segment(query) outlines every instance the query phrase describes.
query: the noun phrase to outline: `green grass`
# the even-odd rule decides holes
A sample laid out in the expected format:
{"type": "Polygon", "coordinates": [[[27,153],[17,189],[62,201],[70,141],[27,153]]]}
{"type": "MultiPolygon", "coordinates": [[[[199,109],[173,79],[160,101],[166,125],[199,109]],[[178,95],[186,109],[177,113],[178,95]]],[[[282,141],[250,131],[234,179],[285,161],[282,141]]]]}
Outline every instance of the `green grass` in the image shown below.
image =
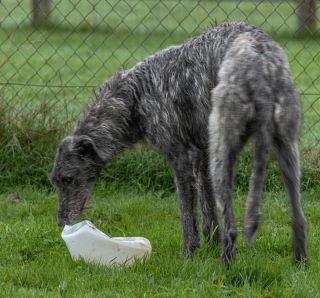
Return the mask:
{"type": "MultiPolygon", "coordinates": [[[[2,0],[0,6],[0,91],[0,297],[143,297],[225,297],[319,297],[319,211],[320,153],[319,149],[320,119],[319,35],[309,36],[296,36],[295,2],[213,1],[184,1],[179,4],[175,1],[119,1],[115,0],[67,1],[54,1],[55,5],[50,23],[36,29],[30,27],[30,1],[2,0]],[[211,248],[206,242],[192,259],[181,258],[180,252],[182,243],[177,199],[174,193],[172,174],[163,158],[151,149],[139,145],[123,154],[106,167],[98,181],[92,206],[86,217],[111,236],[145,236],[151,240],[153,251],[151,258],[144,264],[136,264],[130,268],[111,269],[72,261],[55,222],[57,198],[46,176],[51,169],[57,144],[70,130],[92,94],[92,90],[122,67],[128,68],[160,48],[179,43],[203,31],[212,25],[227,20],[244,20],[264,28],[286,50],[297,87],[302,94],[304,117],[301,143],[303,204],[309,224],[310,262],[308,268],[297,268],[292,262],[290,212],[276,164],[271,155],[266,183],[263,210],[263,225],[253,248],[248,249],[241,235],[238,242],[238,258],[228,270],[219,260],[220,248],[211,248]],[[7,195],[18,192],[23,199],[19,202],[7,201],[7,195]]],[[[238,227],[242,231],[242,220],[251,164],[250,145],[238,164],[235,188],[235,209],[238,227]]]]}
{"type": "Polygon", "coordinates": [[[1,297],[165,297],[317,297],[320,288],[319,277],[320,263],[319,244],[319,219],[320,207],[318,201],[320,189],[315,188],[303,193],[303,203],[305,212],[309,222],[309,243],[310,259],[308,267],[297,268],[292,261],[290,210],[283,191],[266,193],[263,202],[263,222],[255,244],[251,249],[247,247],[241,233],[243,226],[242,219],[244,212],[245,196],[239,192],[235,194],[234,206],[237,224],[240,232],[236,261],[227,269],[221,262],[219,256],[221,247],[212,248],[205,241],[193,258],[183,258],[180,254],[182,243],[177,199],[173,194],[160,197],[152,193],[146,193],[114,191],[98,188],[95,193],[91,208],[85,217],[90,219],[102,230],[112,236],[144,236],[151,240],[153,251],[151,257],[144,264],[138,263],[129,268],[110,268],[72,261],[66,246],[60,237],[61,229],[55,225],[55,212],[57,203],[55,194],[37,189],[19,187],[11,190],[20,193],[22,199],[19,203],[6,200],[10,192],[0,194],[0,274],[1,297]]]}

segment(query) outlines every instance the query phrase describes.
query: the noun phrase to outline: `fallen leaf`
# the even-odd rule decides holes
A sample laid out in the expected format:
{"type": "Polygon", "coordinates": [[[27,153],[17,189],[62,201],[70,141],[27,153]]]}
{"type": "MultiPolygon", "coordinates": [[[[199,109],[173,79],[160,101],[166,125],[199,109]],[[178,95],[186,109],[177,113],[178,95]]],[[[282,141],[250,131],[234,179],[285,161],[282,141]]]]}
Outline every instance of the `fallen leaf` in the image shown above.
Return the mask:
{"type": "Polygon", "coordinates": [[[218,279],[214,279],[212,282],[212,284],[216,286],[220,286],[223,285],[224,281],[225,280],[221,278],[216,278],[218,279]]]}
{"type": "Polygon", "coordinates": [[[7,197],[7,199],[8,201],[19,202],[21,199],[19,194],[18,193],[16,194],[12,194],[7,197]]]}

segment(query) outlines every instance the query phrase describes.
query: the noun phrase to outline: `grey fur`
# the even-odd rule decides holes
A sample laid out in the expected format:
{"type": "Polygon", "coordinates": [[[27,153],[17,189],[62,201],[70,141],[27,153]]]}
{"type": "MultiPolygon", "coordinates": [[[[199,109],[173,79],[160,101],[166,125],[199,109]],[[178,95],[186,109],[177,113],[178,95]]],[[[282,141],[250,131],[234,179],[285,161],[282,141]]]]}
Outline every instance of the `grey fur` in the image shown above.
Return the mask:
{"type": "MultiPolygon", "coordinates": [[[[221,202],[225,200],[223,193],[231,187],[219,183],[219,179],[215,179],[211,182],[208,164],[209,149],[208,134],[208,120],[212,105],[211,100],[211,91],[219,83],[218,90],[222,88],[222,78],[232,80],[223,74],[234,66],[236,71],[243,72],[243,68],[250,68],[252,61],[233,66],[232,53],[236,50],[244,51],[240,37],[245,32],[254,39],[262,39],[262,47],[278,48],[259,28],[242,23],[225,23],[183,44],[160,51],[139,63],[131,69],[118,73],[102,86],[72,134],[62,141],[57,152],[54,170],[52,176],[58,187],[59,197],[58,223],[62,225],[70,223],[80,215],[86,205],[95,180],[103,166],[125,149],[142,140],[151,144],[166,157],[173,169],[177,191],[180,199],[181,219],[183,234],[183,253],[192,253],[200,244],[197,210],[197,194],[201,196],[203,231],[207,239],[215,243],[219,239],[217,208],[212,189],[213,185],[221,202]]],[[[299,116],[298,104],[290,105],[286,91],[283,95],[283,104],[279,104],[279,130],[287,131],[285,119],[290,118],[283,108],[288,112],[292,110],[299,116]]],[[[275,80],[288,81],[294,102],[298,99],[294,91],[286,64],[283,69],[279,66],[273,73],[269,68],[260,73],[265,82],[264,76],[275,76],[275,80]],[[277,72],[279,68],[286,76],[280,78],[277,72]]],[[[218,139],[212,126],[212,118],[219,109],[215,103],[211,116],[211,153],[217,151],[213,140],[218,139]]],[[[248,205],[249,222],[255,215],[259,207],[259,200],[252,196],[254,203],[248,205]]],[[[214,177],[218,178],[219,170],[215,165],[215,161],[219,161],[222,155],[218,153],[212,156],[211,170],[214,177]]],[[[296,238],[300,239],[298,247],[304,247],[304,225],[296,238]]],[[[229,217],[223,216],[227,233],[223,234],[234,237],[228,228],[227,218],[232,223],[229,217]]],[[[257,79],[246,76],[248,85],[255,86],[257,79]]],[[[243,104],[238,112],[235,107],[229,111],[242,113],[243,104]]],[[[252,97],[246,98],[244,92],[241,98],[249,102],[252,97]]],[[[219,93],[214,91],[213,98],[219,98],[219,93]]],[[[300,205],[299,198],[295,200],[298,210],[300,205]]],[[[298,134],[290,129],[295,140],[298,134]]],[[[231,135],[241,133],[238,128],[231,135]]],[[[235,114],[234,121],[242,120],[235,114]]],[[[279,151],[283,152],[282,145],[278,145],[279,151]]],[[[297,197],[299,193],[297,188],[294,193],[297,197]]],[[[261,101],[263,97],[259,96],[256,100],[261,101]]],[[[271,90],[265,85],[266,92],[271,90]]],[[[299,122],[293,125],[298,128],[299,122]]],[[[281,164],[287,164],[284,159],[281,164]]],[[[296,211],[298,215],[303,211],[296,211]]],[[[232,212],[231,206],[228,212],[232,212]]]]}
{"type": "Polygon", "coordinates": [[[223,231],[222,242],[223,246],[222,257],[225,262],[231,261],[235,254],[235,242],[237,234],[231,202],[232,192],[233,169],[239,153],[250,136],[254,137],[254,161],[245,218],[245,235],[250,244],[253,240],[258,226],[260,203],[268,152],[273,147],[277,155],[291,203],[293,214],[293,222],[295,257],[299,261],[306,258],[306,221],[301,207],[299,186],[300,176],[299,156],[298,145],[300,126],[300,100],[292,82],[287,59],[282,49],[263,34],[244,33],[238,36],[233,42],[226,54],[219,70],[218,78],[219,84],[212,90],[212,111],[209,118],[210,159],[213,187],[216,198],[222,207],[223,225],[223,231]]]}

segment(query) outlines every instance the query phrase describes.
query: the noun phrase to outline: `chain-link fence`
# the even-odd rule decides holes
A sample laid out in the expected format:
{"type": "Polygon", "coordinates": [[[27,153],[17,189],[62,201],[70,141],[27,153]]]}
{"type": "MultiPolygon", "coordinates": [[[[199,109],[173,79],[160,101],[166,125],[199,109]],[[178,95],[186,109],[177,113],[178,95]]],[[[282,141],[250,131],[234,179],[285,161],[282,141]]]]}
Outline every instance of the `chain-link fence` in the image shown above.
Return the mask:
{"type": "Polygon", "coordinates": [[[316,1],[191,1],[127,0],[123,1],[113,0],[42,0],[24,1],[0,0],[0,39],[1,43],[0,70],[0,109],[5,109],[11,118],[34,115],[35,120],[40,107],[47,112],[53,109],[65,118],[79,114],[85,102],[89,100],[93,90],[119,69],[128,68],[155,51],[173,44],[178,44],[223,21],[240,20],[260,26],[282,45],[288,55],[295,82],[302,98],[304,117],[302,144],[307,147],[320,144],[320,37],[317,31],[317,12],[316,1]],[[304,29],[309,34],[301,34],[304,29]]]}

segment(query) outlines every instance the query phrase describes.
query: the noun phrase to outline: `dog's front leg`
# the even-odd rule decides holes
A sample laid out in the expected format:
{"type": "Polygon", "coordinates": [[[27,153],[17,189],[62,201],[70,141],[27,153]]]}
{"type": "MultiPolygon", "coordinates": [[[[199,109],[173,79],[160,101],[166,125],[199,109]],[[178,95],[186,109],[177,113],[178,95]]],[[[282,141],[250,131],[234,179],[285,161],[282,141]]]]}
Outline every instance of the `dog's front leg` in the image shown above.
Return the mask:
{"type": "Polygon", "coordinates": [[[182,252],[184,256],[185,255],[193,254],[195,250],[199,247],[200,243],[200,237],[198,225],[197,212],[197,194],[195,182],[195,178],[193,174],[192,162],[189,159],[188,154],[179,154],[179,156],[174,158],[172,162],[175,180],[176,187],[180,203],[181,220],[183,236],[183,248],[182,252]]]}

